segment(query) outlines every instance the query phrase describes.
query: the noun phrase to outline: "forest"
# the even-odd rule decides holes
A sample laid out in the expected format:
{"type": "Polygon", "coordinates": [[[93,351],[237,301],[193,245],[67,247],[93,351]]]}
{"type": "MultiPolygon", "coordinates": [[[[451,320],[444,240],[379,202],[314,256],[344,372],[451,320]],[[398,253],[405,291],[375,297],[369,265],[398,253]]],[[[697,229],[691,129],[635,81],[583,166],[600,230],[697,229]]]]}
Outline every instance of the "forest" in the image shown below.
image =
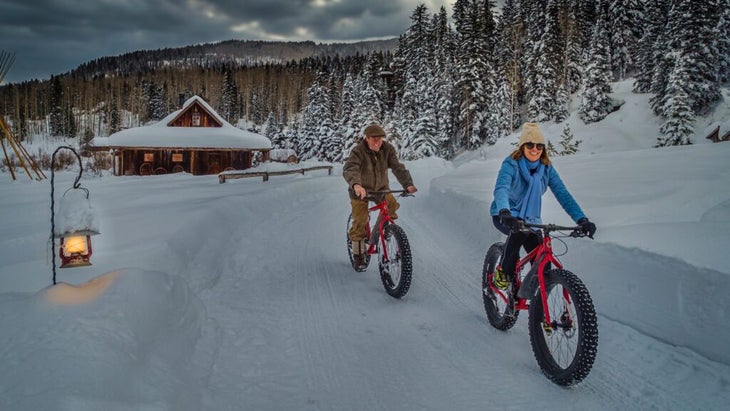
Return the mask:
{"type": "MultiPolygon", "coordinates": [[[[359,137],[361,129],[371,122],[381,122],[404,159],[437,156],[448,159],[463,151],[475,149],[510,134],[524,121],[563,123],[570,104],[577,104],[582,122],[598,122],[622,104],[610,98],[612,82],[634,77],[634,92],[653,94],[649,104],[661,121],[661,135],[655,146],[691,144],[695,117],[706,114],[721,98],[720,87],[730,80],[730,0],[653,0],[509,0],[497,11],[493,0],[456,0],[451,17],[443,7],[434,13],[421,4],[412,12],[410,24],[395,42],[371,43],[367,51],[343,53],[338,48],[285,60],[267,51],[243,58],[195,50],[201,46],[136,53],[84,63],[73,71],[46,79],[0,86],[0,113],[21,141],[41,134],[50,138],[78,138],[80,143],[160,119],[178,108],[180,99],[194,94],[203,97],[231,123],[266,135],[276,147],[296,149],[300,159],[342,161],[359,137]]],[[[212,46],[231,48],[231,41],[212,46]]],[[[311,47],[307,41],[297,46],[311,47]]],[[[256,46],[273,46],[264,42],[256,46]]]]}

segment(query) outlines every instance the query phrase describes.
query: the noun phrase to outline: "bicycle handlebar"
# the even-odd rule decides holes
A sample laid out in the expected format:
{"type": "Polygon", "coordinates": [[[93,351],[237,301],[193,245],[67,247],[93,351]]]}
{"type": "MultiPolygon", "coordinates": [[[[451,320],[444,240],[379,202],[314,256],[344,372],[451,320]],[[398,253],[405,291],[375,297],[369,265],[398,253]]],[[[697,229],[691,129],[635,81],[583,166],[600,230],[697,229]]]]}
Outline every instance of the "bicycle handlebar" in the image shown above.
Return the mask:
{"type": "Polygon", "coordinates": [[[373,195],[386,194],[392,194],[399,193],[399,197],[414,197],[416,194],[410,193],[406,190],[383,190],[379,191],[366,191],[366,196],[362,200],[377,201],[373,195]]]}
{"type": "Polygon", "coordinates": [[[581,226],[561,226],[554,224],[539,224],[529,223],[518,219],[516,230],[513,227],[513,231],[523,231],[527,228],[537,228],[543,230],[547,234],[553,231],[566,231],[571,230],[570,237],[579,238],[588,236],[588,234],[584,232],[581,226]]]}

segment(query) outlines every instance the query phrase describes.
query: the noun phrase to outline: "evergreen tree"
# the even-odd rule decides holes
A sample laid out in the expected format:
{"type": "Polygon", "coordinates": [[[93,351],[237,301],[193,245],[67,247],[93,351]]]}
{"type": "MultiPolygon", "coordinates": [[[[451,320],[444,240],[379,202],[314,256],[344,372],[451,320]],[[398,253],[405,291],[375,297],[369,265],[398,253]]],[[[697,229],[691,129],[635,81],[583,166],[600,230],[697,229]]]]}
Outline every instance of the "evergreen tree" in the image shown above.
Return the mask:
{"type": "Polygon", "coordinates": [[[338,135],[340,135],[343,141],[342,152],[339,157],[343,158],[347,158],[352,147],[360,141],[361,137],[359,130],[362,126],[355,117],[355,111],[356,99],[359,94],[355,88],[355,82],[351,74],[347,74],[343,83],[340,101],[339,115],[337,116],[340,120],[337,130],[338,135]]]}
{"type": "Polygon", "coordinates": [[[17,126],[15,127],[17,135],[21,142],[25,140],[28,136],[28,125],[27,118],[25,110],[21,110],[18,114],[17,126]]]}
{"type": "Polygon", "coordinates": [[[230,70],[226,70],[223,77],[223,81],[221,89],[221,96],[218,107],[219,114],[227,121],[232,124],[237,124],[239,110],[238,107],[238,88],[234,80],[230,70]]]}
{"type": "Polygon", "coordinates": [[[166,92],[166,82],[164,87],[158,87],[154,81],[150,81],[143,85],[143,92],[142,94],[143,104],[146,108],[142,117],[143,122],[152,121],[158,121],[165,117],[168,113],[167,103],[165,98],[166,92]]]}
{"type": "Polygon", "coordinates": [[[250,94],[249,117],[253,124],[250,131],[258,133],[265,120],[264,116],[263,105],[258,91],[254,90],[250,94]]]}
{"type": "Polygon", "coordinates": [[[660,130],[665,137],[659,138],[656,147],[676,145],[685,145],[693,143],[690,137],[694,134],[693,125],[695,120],[695,116],[690,104],[690,98],[688,94],[685,90],[691,83],[690,75],[686,57],[674,52],[670,58],[675,61],[674,68],[669,77],[669,81],[667,86],[669,90],[668,95],[672,96],[666,100],[665,104],[662,111],[662,115],[666,120],[660,130]]]}
{"type": "Polygon", "coordinates": [[[75,117],[73,112],[73,108],[69,107],[66,111],[66,117],[64,123],[64,131],[63,135],[69,137],[76,137],[78,130],[75,117]]]}
{"type": "Polygon", "coordinates": [[[609,0],[608,7],[608,26],[611,27],[610,38],[611,62],[613,77],[618,80],[622,80],[626,78],[628,74],[633,72],[634,66],[634,57],[636,45],[640,34],[640,28],[636,26],[639,21],[639,6],[636,0],[609,0]]]}
{"type": "Polygon", "coordinates": [[[63,91],[59,76],[52,76],[50,83],[51,89],[49,95],[48,108],[49,106],[49,133],[53,136],[64,136],[64,125],[66,121],[65,114],[62,107],[63,91]]]}
{"type": "Polygon", "coordinates": [[[555,106],[553,110],[553,118],[558,124],[568,118],[569,114],[569,110],[570,96],[566,88],[564,83],[558,86],[555,98],[555,106]]]}
{"type": "Polygon", "coordinates": [[[520,105],[520,96],[523,82],[520,67],[523,51],[523,44],[525,36],[525,27],[519,13],[519,8],[515,3],[519,0],[506,0],[502,10],[502,15],[498,25],[498,45],[496,49],[496,64],[500,69],[503,77],[506,81],[501,88],[508,84],[508,89],[499,91],[503,96],[509,96],[509,100],[504,101],[507,105],[509,130],[508,134],[518,127],[521,122],[520,105]]]}
{"type": "Polygon", "coordinates": [[[279,132],[279,126],[275,116],[273,112],[270,112],[267,118],[266,122],[266,126],[264,134],[273,144],[277,139],[277,135],[279,132]]]}
{"type": "Polygon", "coordinates": [[[511,117],[513,114],[511,106],[512,96],[513,91],[511,86],[508,81],[504,80],[499,88],[497,93],[494,97],[491,113],[492,118],[491,121],[495,126],[495,135],[491,138],[495,141],[500,138],[506,137],[513,132],[515,125],[511,117]]]}
{"type": "Polygon", "coordinates": [[[558,21],[558,10],[555,0],[548,0],[545,12],[542,32],[538,42],[533,45],[536,56],[532,59],[537,64],[533,68],[531,97],[528,103],[527,116],[529,121],[543,122],[554,119],[557,112],[562,111],[558,107],[556,99],[558,92],[558,87],[563,69],[559,64],[563,61],[562,56],[564,55],[558,21]]]}
{"type": "Polygon", "coordinates": [[[666,0],[656,0],[646,3],[643,15],[640,18],[643,33],[638,41],[635,60],[635,65],[637,70],[633,90],[638,93],[646,93],[651,91],[656,63],[661,60],[666,53],[666,43],[663,39],[663,34],[666,29],[669,2],[666,0]]]}
{"type": "Polygon", "coordinates": [[[706,114],[722,97],[720,92],[719,73],[721,61],[715,29],[717,17],[722,14],[719,8],[719,0],[694,1],[690,0],[678,0],[678,13],[670,13],[670,20],[674,17],[680,20],[677,35],[670,42],[670,49],[680,53],[684,61],[693,63],[685,65],[681,70],[686,70],[687,80],[687,86],[683,89],[689,97],[688,102],[695,114],[706,114]]]}
{"type": "Polygon", "coordinates": [[[298,157],[303,160],[312,159],[317,159],[330,161],[335,152],[342,152],[340,147],[331,147],[335,138],[333,131],[332,109],[329,90],[324,73],[320,73],[310,87],[307,94],[307,104],[302,115],[301,126],[298,132],[298,157]]]}
{"type": "Polygon", "coordinates": [[[721,0],[719,8],[720,14],[717,19],[714,37],[718,42],[717,46],[719,62],[718,65],[719,81],[722,83],[730,82],[730,0],[721,0]]]}
{"type": "Polygon", "coordinates": [[[121,130],[121,121],[118,104],[117,105],[116,99],[112,99],[112,101],[108,108],[108,111],[106,117],[108,121],[107,127],[109,135],[115,133],[121,130]]]}
{"type": "Polygon", "coordinates": [[[494,19],[491,10],[494,5],[493,1],[481,0],[456,0],[454,16],[456,32],[456,41],[460,46],[457,64],[458,68],[456,86],[456,93],[460,102],[457,127],[457,136],[460,140],[458,147],[473,149],[483,144],[491,133],[488,120],[489,100],[496,91],[496,72],[493,61],[494,49],[496,42],[494,19]]]}
{"type": "Polygon", "coordinates": [[[566,122],[563,128],[561,139],[559,143],[561,147],[560,152],[556,155],[567,155],[574,154],[578,152],[578,148],[582,140],[573,140],[574,136],[570,128],[570,124],[566,122]]]}
{"type": "Polygon", "coordinates": [[[402,96],[396,100],[394,116],[396,120],[393,125],[393,134],[398,137],[399,152],[401,157],[410,159],[416,157],[412,142],[414,138],[416,130],[416,123],[420,116],[420,103],[418,81],[410,72],[407,76],[402,96]]]}
{"type": "Polygon", "coordinates": [[[579,110],[579,116],[586,124],[602,120],[610,113],[612,104],[609,95],[611,91],[610,80],[610,67],[608,61],[608,47],[607,32],[604,19],[599,19],[594,28],[590,58],[587,70],[584,87],[581,96],[581,104],[579,110]]]}

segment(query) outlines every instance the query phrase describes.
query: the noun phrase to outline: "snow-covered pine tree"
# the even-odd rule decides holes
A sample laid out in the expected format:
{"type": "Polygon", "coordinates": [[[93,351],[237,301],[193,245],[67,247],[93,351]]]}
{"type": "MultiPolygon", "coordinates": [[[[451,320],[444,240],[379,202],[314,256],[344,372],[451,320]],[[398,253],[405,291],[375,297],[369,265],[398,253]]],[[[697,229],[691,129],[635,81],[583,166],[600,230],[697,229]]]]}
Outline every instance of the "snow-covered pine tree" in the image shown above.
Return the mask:
{"type": "Polygon", "coordinates": [[[142,104],[146,108],[142,117],[143,122],[160,120],[168,114],[168,109],[165,97],[166,93],[166,82],[164,86],[158,86],[153,80],[143,85],[142,104]]]}
{"type": "Polygon", "coordinates": [[[689,103],[694,113],[705,115],[722,97],[720,92],[719,73],[721,61],[715,29],[716,20],[722,13],[719,8],[721,0],[706,0],[702,1],[688,0],[679,0],[675,14],[670,11],[670,20],[675,19],[679,20],[676,25],[670,23],[670,26],[678,29],[670,41],[669,48],[680,53],[685,61],[692,64],[686,64],[687,85],[684,89],[689,98],[689,103]]]}
{"type": "Polygon", "coordinates": [[[520,3],[521,14],[525,28],[525,39],[523,47],[523,55],[521,61],[521,66],[523,85],[522,102],[529,105],[526,114],[528,120],[534,120],[538,113],[538,106],[537,102],[532,102],[532,110],[529,107],[530,102],[536,99],[538,88],[536,85],[538,73],[537,69],[541,46],[541,41],[545,27],[544,23],[546,19],[544,2],[533,0],[528,0],[520,3]]]}
{"type": "Polygon", "coordinates": [[[567,155],[574,154],[578,152],[578,148],[582,140],[573,140],[574,136],[570,128],[570,124],[566,122],[563,129],[560,142],[561,150],[556,154],[561,155],[567,155]]]}
{"type": "Polygon", "coordinates": [[[563,5],[563,13],[564,17],[561,21],[563,29],[564,44],[563,49],[563,61],[562,66],[563,70],[562,79],[562,84],[568,95],[568,97],[579,90],[582,83],[583,73],[583,62],[584,60],[582,43],[590,44],[583,37],[584,32],[582,28],[585,23],[581,22],[578,13],[577,7],[569,3],[563,5]]]}
{"type": "Polygon", "coordinates": [[[355,88],[355,81],[352,75],[348,73],[345,78],[343,84],[340,99],[339,116],[338,114],[339,122],[336,133],[341,136],[343,140],[343,145],[339,158],[347,158],[351,150],[361,139],[360,132],[361,124],[357,123],[355,108],[357,102],[356,99],[359,94],[355,88]]]}
{"type": "Polygon", "coordinates": [[[259,94],[257,90],[252,90],[250,94],[250,100],[248,118],[252,123],[252,125],[249,130],[255,133],[259,133],[262,126],[265,120],[265,116],[263,107],[263,103],[259,94]]]}
{"type": "Polygon", "coordinates": [[[556,123],[560,123],[564,121],[569,116],[569,112],[570,96],[566,88],[565,84],[560,84],[557,88],[555,99],[555,104],[553,114],[553,118],[556,123]]]}
{"type": "Polygon", "coordinates": [[[455,47],[454,40],[454,33],[449,25],[446,10],[442,5],[438,14],[434,16],[431,33],[433,37],[434,50],[433,61],[433,87],[435,94],[435,116],[436,128],[434,140],[437,145],[437,155],[443,158],[451,159],[455,152],[453,144],[457,141],[454,137],[455,123],[455,117],[458,109],[454,86],[456,78],[454,51],[455,47]]]}
{"type": "Polygon", "coordinates": [[[272,146],[276,148],[283,148],[279,145],[282,143],[281,139],[280,126],[275,116],[274,112],[270,112],[265,123],[266,125],[264,135],[272,142],[272,146]]]}
{"type": "Polygon", "coordinates": [[[531,97],[528,102],[527,114],[528,120],[538,122],[553,120],[558,109],[556,99],[563,69],[561,65],[564,53],[562,46],[558,11],[556,0],[548,0],[545,9],[542,33],[537,43],[533,45],[533,50],[536,54],[534,59],[536,66],[532,68],[534,73],[532,85],[533,89],[530,93],[531,97]]]}
{"type": "Polygon", "coordinates": [[[238,104],[238,88],[234,80],[230,70],[226,70],[224,73],[221,89],[221,97],[218,106],[218,112],[228,123],[236,124],[239,116],[238,104]]]}
{"type": "Polygon", "coordinates": [[[418,124],[424,110],[433,110],[433,101],[430,108],[422,106],[425,99],[423,95],[425,85],[433,84],[431,63],[433,55],[431,25],[425,4],[420,4],[414,11],[410,18],[412,23],[399,41],[399,52],[403,57],[403,69],[404,81],[400,98],[396,100],[395,112],[398,113],[394,127],[401,140],[401,158],[416,158],[417,154],[413,143],[417,138],[421,140],[427,136],[417,136],[417,132],[433,132],[432,126],[425,127],[418,124]]]}
{"type": "Polygon", "coordinates": [[[586,70],[585,84],[581,96],[581,102],[578,113],[580,118],[587,124],[601,120],[607,116],[611,109],[611,100],[609,94],[611,92],[610,79],[610,66],[608,60],[608,33],[605,19],[601,15],[595,25],[592,37],[592,44],[590,52],[590,60],[586,70]]]}
{"type": "Polygon", "coordinates": [[[49,109],[49,132],[51,136],[64,136],[64,130],[65,116],[62,105],[63,95],[63,90],[59,76],[51,76],[51,89],[49,95],[48,105],[49,109]]]}
{"type": "Polygon", "coordinates": [[[622,80],[626,78],[634,69],[634,60],[633,56],[641,29],[637,24],[641,21],[638,17],[640,12],[637,0],[610,0],[608,3],[608,26],[611,27],[610,36],[611,64],[613,75],[613,79],[622,80]]]}
{"type": "Polygon", "coordinates": [[[722,83],[730,82],[730,0],[721,0],[719,10],[720,10],[716,25],[714,38],[716,38],[718,42],[717,49],[718,47],[719,64],[718,62],[719,81],[722,83]]]}
{"type": "MultiPolygon", "coordinates": [[[[328,157],[330,155],[334,156],[336,153],[327,154],[328,149],[334,138],[334,127],[332,116],[332,109],[329,90],[326,80],[326,73],[320,73],[307,91],[307,104],[302,114],[301,125],[299,129],[299,136],[298,157],[303,160],[312,159],[331,161],[328,157]]],[[[337,153],[341,152],[337,149],[337,153]]]]}
{"type": "Polygon", "coordinates": [[[112,99],[111,103],[109,104],[107,114],[106,116],[108,133],[113,134],[121,129],[121,120],[120,116],[119,109],[116,99],[112,99]]]}
{"type": "Polygon", "coordinates": [[[412,142],[416,132],[416,123],[420,116],[419,84],[413,74],[408,73],[404,84],[402,96],[396,100],[394,115],[394,129],[395,133],[399,138],[399,153],[402,158],[414,158],[415,154],[413,150],[412,142]]]}
{"type": "Polygon", "coordinates": [[[675,52],[669,58],[674,61],[674,70],[671,72],[667,86],[668,91],[667,93],[668,97],[663,108],[662,115],[666,120],[660,130],[664,137],[658,138],[656,147],[692,144],[691,136],[694,134],[693,124],[695,120],[695,116],[690,104],[690,98],[688,94],[684,89],[690,85],[690,79],[687,60],[685,56],[675,52]]]}
{"type": "Polygon", "coordinates": [[[665,53],[666,42],[663,38],[668,18],[668,12],[669,4],[668,0],[656,0],[645,3],[643,13],[640,17],[640,24],[643,28],[643,33],[638,41],[635,60],[636,71],[633,91],[639,93],[646,93],[651,91],[654,74],[654,70],[657,62],[661,60],[665,53]]]}
{"type": "Polygon", "coordinates": [[[657,93],[650,101],[653,110],[659,115],[663,112],[668,100],[674,97],[668,86],[670,76],[676,64],[673,54],[677,53],[692,63],[686,67],[688,81],[682,91],[688,94],[690,106],[696,114],[706,114],[721,98],[719,81],[721,61],[717,47],[719,43],[715,37],[715,23],[717,16],[721,14],[719,7],[719,0],[696,1],[686,0],[678,0],[671,3],[667,28],[667,40],[665,53],[654,71],[654,78],[651,91],[657,93]]]}
{"type": "Polygon", "coordinates": [[[407,160],[412,160],[436,155],[441,144],[437,139],[436,106],[438,99],[437,93],[438,89],[436,76],[433,70],[428,70],[422,78],[425,80],[416,85],[417,92],[415,93],[418,103],[418,113],[414,124],[412,134],[405,139],[404,148],[409,149],[404,153],[403,158],[407,160]]]}
{"type": "Polygon", "coordinates": [[[509,112],[507,120],[509,127],[508,135],[521,124],[520,101],[520,95],[522,88],[522,73],[520,67],[522,58],[525,27],[519,14],[519,9],[515,4],[516,0],[506,0],[502,10],[502,14],[498,24],[497,34],[498,33],[495,64],[497,68],[501,70],[504,81],[498,92],[504,97],[508,95],[509,99],[504,101],[509,112]],[[505,86],[508,90],[502,90],[505,86]]]}
{"type": "Polygon", "coordinates": [[[458,71],[458,77],[456,85],[460,103],[457,127],[457,136],[461,138],[461,142],[459,146],[470,149],[476,148],[484,143],[489,133],[487,117],[489,108],[488,103],[496,90],[494,62],[494,48],[497,41],[495,34],[496,25],[492,11],[495,2],[489,0],[457,0],[454,11],[454,17],[456,32],[456,41],[460,46],[457,63],[458,71]]]}

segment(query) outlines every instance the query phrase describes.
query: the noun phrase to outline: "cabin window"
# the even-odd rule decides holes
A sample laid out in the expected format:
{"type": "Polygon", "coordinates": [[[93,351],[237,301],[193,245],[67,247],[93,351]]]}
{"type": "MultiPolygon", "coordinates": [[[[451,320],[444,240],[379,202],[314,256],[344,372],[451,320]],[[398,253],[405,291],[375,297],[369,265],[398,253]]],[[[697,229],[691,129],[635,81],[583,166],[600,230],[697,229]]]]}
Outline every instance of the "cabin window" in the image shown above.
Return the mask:
{"type": "Polygon", "coordinates": [[[192,126],[200,127],[200,113],[195,112],[193,113],[192,114],[192,126]]]}
{"type": "Polygon", "coordinates": [[[181,153],[173,153],[172,156],[172,161],[175,162],[182,162],[183,160],[183,154],[181,153]]]}
{"type": "Polygon", "coordinates": [[[144,153],[144,162],[150,162],[154,161],[154,153],[144,153]]]}

